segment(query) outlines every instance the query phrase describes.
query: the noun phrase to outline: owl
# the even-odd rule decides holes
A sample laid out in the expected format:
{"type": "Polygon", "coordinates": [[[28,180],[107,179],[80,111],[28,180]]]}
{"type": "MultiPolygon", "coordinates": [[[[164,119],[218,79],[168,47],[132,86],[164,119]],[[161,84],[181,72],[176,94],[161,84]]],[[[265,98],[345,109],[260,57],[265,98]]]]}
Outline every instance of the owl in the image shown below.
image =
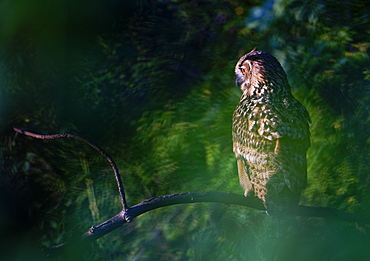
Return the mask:
{"type": "Polygon", "coordinates": [[[232,132],[233,140],[233,148],[237,161],[239,180],[246,196],[255,196],[261,199],[265,205],[267,213],[287,211],[295,207],[299,204],[301,192],[305,188],[307,181],[306,152],[310,145],[310,136],[309,129],[310,117],[304,106],[293,97],[287,76],[282,67],[275,57],[263,51],[254,50],[241,57],[235,66],[236,84],[242,91],[241,99],[234,112],[232,132]]]}

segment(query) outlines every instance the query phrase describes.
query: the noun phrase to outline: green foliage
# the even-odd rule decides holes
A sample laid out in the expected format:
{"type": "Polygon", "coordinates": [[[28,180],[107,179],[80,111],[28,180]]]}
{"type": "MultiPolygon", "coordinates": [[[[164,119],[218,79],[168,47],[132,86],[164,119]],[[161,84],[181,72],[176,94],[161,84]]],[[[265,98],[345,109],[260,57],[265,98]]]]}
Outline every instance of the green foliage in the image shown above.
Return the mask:
{"type": "MultiPolygon", "coordinates": [[[[241,93],[234,85],[233,67],[238,58],[256,46],[275,55],[285,68],[296,97],[305,105],[311,116],[311,147],[308,152],[308,186],[302,196],[301,204],[330,207],[350,212],[370,214],[369,174],[370,170],[370,80],[369,55],[370,5],[364,1],[308,1],[300,0],[278,1],[148,1],[110,1],[96,1],[87,11],[83,0],[67,5],[58,1],[41,9],[24,1],[0,3],[1,31],[0,116],[2,134],[0,152],[0,213],[7,213],[0,221],[1,244],[15,247],[2,253],[7,260],[18,259],[30,252],[37,259],[41,258],[34,245],[49,247],[63,242],[116,214],[120,209],[117,187],[108,162],[88,147],[70,140],[44,142],[13,134],[11,126],[41,133],[68,132],[78,134],[98,144],[111,154],[120,168],[129,203],[133,205],[147,198],[186,191],[220,191],[240,193],[231,139],[231,118],[241,93]]],[[[174,206],[153,211],[137,218],[134,222],[98,240],[82,259],[99,260],[345,260],[364,259],[369,256],[367,228],[344,223],[337,223],[315,218],[298,218],[280,223],[265,214],[249,209],[212,203],[174,206]]],[[[71,260],[79,250],[72,247],[66,255],[71,260]]]]}

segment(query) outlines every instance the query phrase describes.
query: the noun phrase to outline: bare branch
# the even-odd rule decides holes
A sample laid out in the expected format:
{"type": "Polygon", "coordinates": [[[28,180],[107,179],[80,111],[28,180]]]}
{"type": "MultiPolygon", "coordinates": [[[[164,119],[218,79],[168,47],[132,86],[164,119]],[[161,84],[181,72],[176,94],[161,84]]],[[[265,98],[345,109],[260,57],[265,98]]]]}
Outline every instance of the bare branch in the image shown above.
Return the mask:
{"type": "Polygon", "coordinates": [[[96,145],[89,141],[79,136],[71,134],[65,133],[56,134],[48,135],[43,135],[34,133],[16,128],[14,126],[13,130],[17,132],[34,138],[41,139],[45,140],[46,139],[72,138],[83,142],[87,144],[91,147],[98,151],[99,153],[105,157],[110,164],[114,172],[117,184],[123,209],[124,210],[128,209],[128,206],[126,200],[123,184],[117,166],[111,156],[105,151],[96,145]]]}
{"type": "MultiPolygon", "coordinates": [[[[266,210],[261,200],[255,197],[243,197],[245,196],[230,193],[216,192],[188,192],[184,193],[166,195],[146,200],[121,212],[104,222],[96,226],[91,227],[80,239],[80,243],[92,242],[120,227],[129,221],[124,217],[127,214],[132,217],[136,217],[150,211],[155,209],[172,205],[189,203],[212,202],[237,205],[248,207],[259,210],[266,210]]],[[[306,206],[300,205],[297,209],[295,213],[290,212],[290,215],[308,217],[318,217],[365,224],[370,224],[370,217],[366,216],[342,212],[331,208],[306,206]]],[[[65,243],[47,250],[51,254],[56,255],[65,247],[65,243]]]]}
{"type": "MultiPolygon", "coordinates": [[[[253,208],[259,210],[266,210],[261,200],[255,197],[245,197],[237,194],[217,192],[191,192],[167,195],[146,200],[132,207],[128,207],[126,201],[123,186],[118,169],[112,158],[102,149],[87,140],[76,135],[63,133],[51,135],[41,135],[14,128],[16,132],[39,139],[73,138],[81,141],[92,147],[105,157],[111,165],[114,171],[120,194],[123,210],[116,215],[104,222],[96,226],[92,226],[83,236],[74,243],[83,244],[93,241],[105,235],[131,221],[133,218],[152,210],[163,207],[172,205],[190,203],[209,202],[213,202],[238,205],[253,208]]],[[[310,217],[319,217],[363,224],[370,224],[370,217],[362,215],[348,213],[329,208],[321,207],[315,207],[299,205],[297,208],[286,214],[286,215],[310,217]]],[[[57,255],[66,247],[66,243],[46,250],[49,255],[57,255]]]]}
{"type": "MultiPolygon", "coordinates": [[[[215,202],[227,204],[232,204],[244,206],[260,210],[265,210],[263,203],[260,199],[253,197],[243,197],[245,196],[230,193],[216,192],[188,192],[184,193],[172,194],[149,199],[129,208],[125,211],[122,211],[106,221],[96,226],[92,226],[81,238],[79,243],[92,242],[129,222],[127,219],[126,214],[133,218],[155,209],[168,206],[180,204],[190,203],[211,202],[215,202]]],[[[60,252],[67,244],[62,244],[47,250],[48,254],[53,255],[59,255],[60,252]]]]}
{"type": "MultiPolygon", "coordinates": [[[[265,211],[265,207],[260,199],[255,197],[244,197],[246,196],[231,193],[215,192],[186,192],[188,193],[171,194],[149,199],[127,209],[127,213],[132,217],[136,217],[152,210],[163,207],[173,205],[190,203],[211,202],[238,205],[260,210],[265,211]]],[[[370,224],[370,217],[338,211],[334,209],[322,207],[315,207],[299,205],[299,206],[295,212],[291,212],[290,215],[309,217],[321,217],[323,218],[340,220],[348,222],[356,222],[366,224],[370,224]]],[[[122,212],[112,218],[90,229],[83,237],[88,240],[96,240],[127,222],[122,218],[123,212],[122,212]]]]}

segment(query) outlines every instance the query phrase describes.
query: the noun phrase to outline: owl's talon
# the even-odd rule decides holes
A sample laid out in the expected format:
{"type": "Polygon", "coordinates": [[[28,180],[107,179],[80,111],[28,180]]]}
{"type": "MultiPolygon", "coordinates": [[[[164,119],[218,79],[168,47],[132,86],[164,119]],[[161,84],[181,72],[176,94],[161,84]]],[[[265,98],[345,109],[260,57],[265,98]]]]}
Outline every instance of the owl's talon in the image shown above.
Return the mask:
{"type": "Polygon", "coordinates": [[[129,223],[133,221],[133,217],[129,214],[128,215],[127,211],[123,211],[123,217],[126,222],[129,223]]]}

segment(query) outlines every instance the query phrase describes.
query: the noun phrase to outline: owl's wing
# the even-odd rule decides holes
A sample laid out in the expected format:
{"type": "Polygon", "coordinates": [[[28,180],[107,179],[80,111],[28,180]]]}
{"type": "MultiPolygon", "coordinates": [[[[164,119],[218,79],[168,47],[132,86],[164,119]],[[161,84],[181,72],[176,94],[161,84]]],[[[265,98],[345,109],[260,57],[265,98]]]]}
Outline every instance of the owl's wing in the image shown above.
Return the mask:
{"type": "Polygon", "coordinates": [[[240,185],[244,190],[245,197],[251,192],[253,192],[253,187],[251,182],[250,171],[249,165],[247,160],[249,152],[249,140],[246,138],[249,137],[249,133],[248,122],[246,117],[248,108],[247,106],[239,105],[235,111],[233,117],[233,133],[232,131],[233,139],[233,150],[237,160],[237,165],[240,185]]]}
{"type": "Polygon", "coordinates": [[[239,178],[241,185],[244,189],[246,195],[252,190],[261,198],[263,198],[267,188],[271,194],[278,193],[287,186],[292,193],[299,194],[306,185],[306,151],[310,144],[308,127],[309,117],[307,112],[303,106],[296,100],[292,100],[289,106],[282,107],[272,104],[256,104],[252,106],[247,106],[242,104],[238,106],[234,113],[233,120],[233,149],[237,159],[239,178]]]}
{"type": "Polygon", "coordinates": [[[241,155],[240,154],[236,156],[237,162],[238,172],[240,184],[244,190],[245,191],[244,194],[246,197],[251,191],[252,193],[253,189],[250,179],[250,172],[249,167],[245,160],[245,158],[241,155]]]}
{"type": "Polygon", "coordinates": [[[271,140],[274,144],[273,148],[274,162],[275,166],[281,173],[280,177],[283,177],[284,183],[294,194],[298,194],[305,188],[307,181],[307,175],[306,152],[310,144],[310,140],[309,125],[310,119],[306,110],[298,101],[293,100],[289,106],[282,109],[275,108],[275,115],[267,125],[266,129],[270,129],[270,133],[266,132],[265,138],[271,140]]]}

